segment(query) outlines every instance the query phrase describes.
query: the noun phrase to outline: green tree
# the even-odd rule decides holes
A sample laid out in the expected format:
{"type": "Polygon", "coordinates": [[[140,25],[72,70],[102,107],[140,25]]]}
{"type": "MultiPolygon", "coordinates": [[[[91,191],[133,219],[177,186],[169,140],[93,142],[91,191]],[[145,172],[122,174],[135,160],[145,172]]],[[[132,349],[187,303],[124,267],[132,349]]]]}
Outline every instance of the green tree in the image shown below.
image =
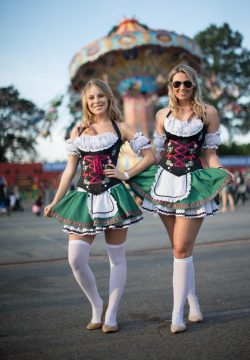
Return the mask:
{"type": "Polygon", "coordinates": [[[232,31],[229,25],[226,23],[219,27],[215,25],[211,25],[206,29],[198,33],[194,38],[199,44],[204,55],[204,69],[203,69],[205,92],[205,97],[207,101],[215,106],[220,113],[221,123],[227,128],[229,136],[229,141],[232,142],[235,134],[245,134],[250,131],[249,105],[250,93],[250,51],[242,47],[243,36],[237,31],[232,31]]]}
{"type": "Polygon", "coordinates": [[[44,112],[38,108],[35,104],[30,101],[20,98],[18,91],[12,86],[0,88],[0,162],[20,162],[32,160],[35,158],[36,154],[35,146],[37,137],[39,133],[39,129],[37,125],[44,116],[44,112]]]}
{"type": "Polygon", "coordinates": [[[237,144],[233,142],[229,144],[221,144],[221,145],[218,150],[218,154],[221,156],[232,155],[249,156],[250,154],[250,144],[237,144]]]}

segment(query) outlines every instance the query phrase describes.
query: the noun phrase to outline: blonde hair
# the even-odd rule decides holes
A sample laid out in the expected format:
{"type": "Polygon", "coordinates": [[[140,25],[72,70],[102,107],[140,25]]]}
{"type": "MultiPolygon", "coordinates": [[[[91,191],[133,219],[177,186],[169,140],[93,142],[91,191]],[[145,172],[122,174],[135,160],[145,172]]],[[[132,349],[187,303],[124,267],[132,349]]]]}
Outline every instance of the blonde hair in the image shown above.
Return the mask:
{"type": "Polygon", "coordinates": [[[197,116],[204,119],[206,117],[205,110],[205,104],[202,98],[201,81],[198,76],[197,72],[193,68],[186,64],[179,64],[173,68],[169,74],[168,82],[169,107],[173,112],[175,116],[180,108],[180,106],[176,97],[173,92],[172,83],[174,75],[180,72],[186,74],[188,78],[193,84],[193,91],[191,101],[192,105],[192,109],[197,116]]]}
{"type": "Polygon", "coordinates": [[[110,119],[117,122],[121,122],[123,121],[122,116],[116,102],[116,100],[110,87],[110,86],[103,81],[98,79],[93,79],[89,81],[88,81],[84,88],[83,87],[82,95],[83,117],[82,122],[82,126],[84,127],[88,127],[92,124],[94,116],[92,112],[89,109],[87,103],[87,93],[89,89],[93,86],[97,86],[104,94],[107,97],[108,101],[108,105],[107,114],[110,119]]]}

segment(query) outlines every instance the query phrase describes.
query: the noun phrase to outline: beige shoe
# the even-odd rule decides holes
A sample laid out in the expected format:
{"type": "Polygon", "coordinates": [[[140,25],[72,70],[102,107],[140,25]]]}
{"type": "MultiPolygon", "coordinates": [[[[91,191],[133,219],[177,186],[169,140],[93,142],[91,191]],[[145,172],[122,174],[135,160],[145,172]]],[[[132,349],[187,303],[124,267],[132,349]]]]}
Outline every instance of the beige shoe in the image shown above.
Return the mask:
{"type": "Polygon", "coordinates": [[[203,321],[203,316],[201,312],[199,314],[191,316],[189,314],[188,319],[189,321],[194,323],[198,323],[203,321]]]}
{"type": "Polygon", "coordinates": [[[93,330],[100,329],[102,327],[103,323],[92,323],[90,322],[86,327],[87,330],[93,330]]]}
{"type": "Polygon", "coordinates": [[[112,326],[108,326],[110,325],[103,324],[102,329],[103,333],[112,333],[117,332],[119,328],[118,329],[118,325],[112,326]]]}
{"type": "Polygon", "coordinates": [[[171,328],[171,333],[175,334],[176,333],[180,333],[185,331],[186,329],[186,325],[181,325],[183,326],[179,325],[173,325],[172,323],[171,328]]]}
{"type": "Polygon", "coordinates": [[[90,322],[86,327],[87,330],[94,330],[102,328],[105,316],[105,315],[107,308],[107,304],[104,304],[103,307],[103,311],[101,317],[101,322],[99,323],[94,323],[90,322]]]}

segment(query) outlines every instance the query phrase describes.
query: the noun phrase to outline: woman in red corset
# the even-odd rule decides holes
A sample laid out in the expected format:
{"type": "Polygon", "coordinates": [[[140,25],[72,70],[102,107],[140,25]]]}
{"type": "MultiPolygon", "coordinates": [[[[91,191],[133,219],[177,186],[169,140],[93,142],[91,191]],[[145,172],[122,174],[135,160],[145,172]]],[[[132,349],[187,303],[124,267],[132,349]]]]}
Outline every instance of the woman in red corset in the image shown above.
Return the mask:
{"type": "Polygon", "coordinates": [[[174,302],[172,316],[171,333],[177,333],[186,330],[183,312],[186,299],[189,304],[189,312],[188,319],[193,322],[198,322],[204,320],[195,292],[195,283],[192,253],[196,238],[205,216],[214,215],[218,210],[218,205],[216,201],[216,197],[224,186],[232,180],[232,175],[222,168],[216,150],[220,144],[219,121],[217,112],[213,106],[207,105],[202,101],[200,81],[195,70],[188,65],[180,64],[170,72],[168,82],[169,105],[158,112],[156,116],[156,130],[154,136],[154,141],[158,155],[158,164],[152,166],[142,173],[129,180],[130,185],[137,195],[143,199],[142,207],[145,211],[158,213],[168,233],[173,249],[174,260],[173,281],[173,292],[174,302]],[[200,152],[203,147],[206,168],[203,168],[200,158],[200,152]]]}
{"type": "Polygon", "coordinates": [[[150,148],[150,141],[140,133],[135,134],[129,126],[123,122],[112,92],[109,86],[101,80],[90,80],[83,90],[82,99],[84,118],[82,126],[73,130],[70,138],[67,142],[67,149],[69,153],[68,162],[63,174],[59,187],[52,203],[45,207],[44,215],[54,217],[64,224],[63,230],[69,234],[68,259],[76,280],[91,303],[92,309],[92,317],[90,322],[87,326],[88,331],[101,328],[104,333],[116,332],[118,330],[117,317],[118,306],[125,287],[126,277],[125,243],[128,227],[142,220],[142,214],[123,182],[136,175],[155,162],[155,158],[150,148]],[[110,264],[109,302],[106,310],[97,288],[94,276],[88,264],[90,247],[97,233],[104,232],[110,264]],[[125,172],[121,172],[116,166],[121,146],[126,140],[130,142],[131,147],[142,158],[137,164],[125,172]],[[66,194],[70,186],[80,161],[81,173],[77,189],[66,194]]]}

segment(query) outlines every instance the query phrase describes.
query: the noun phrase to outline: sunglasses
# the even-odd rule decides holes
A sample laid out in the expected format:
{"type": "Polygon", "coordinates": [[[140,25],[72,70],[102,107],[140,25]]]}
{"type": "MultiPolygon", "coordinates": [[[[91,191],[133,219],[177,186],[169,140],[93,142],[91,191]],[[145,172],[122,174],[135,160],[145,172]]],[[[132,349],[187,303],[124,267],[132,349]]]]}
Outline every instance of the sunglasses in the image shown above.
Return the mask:
{"type": "Polygon", "coordinates": [[[187,80],[183,82],[179,81],[175,81],[172,83],[172,87],[176,89],[180,87],[182,83],[183,86],[184,85],[185,88],[191,88],[193,87],[193,83],[191,81],[187,80]]]}

